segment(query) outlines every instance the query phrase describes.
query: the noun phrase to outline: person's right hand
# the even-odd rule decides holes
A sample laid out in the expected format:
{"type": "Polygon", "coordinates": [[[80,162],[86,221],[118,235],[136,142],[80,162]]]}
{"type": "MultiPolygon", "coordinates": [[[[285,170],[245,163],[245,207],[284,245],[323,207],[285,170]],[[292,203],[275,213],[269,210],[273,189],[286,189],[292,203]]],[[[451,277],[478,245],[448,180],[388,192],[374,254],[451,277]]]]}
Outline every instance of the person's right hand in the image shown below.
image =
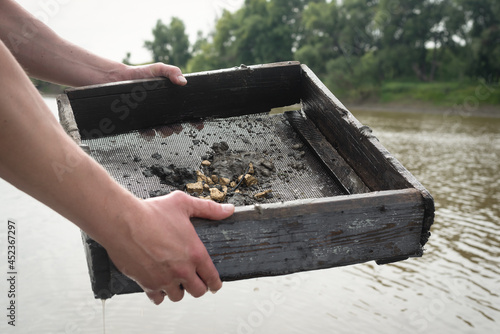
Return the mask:
{"type": "MultiPolygon", "coordinates": [[[[194,198],[180,191],[176,191],[166,196],[153,198],[143,201],[143,209],[140,215],[135,214],[131,224],[129,223],[126,229],[122,229],[123,233],[119,233],[117,239],[103,245],[107,250],[110,257],[119,270],[139,284],[155,304],[160,304],[166,294],[171,301],[180,301],[184,295],[184,289],[194,297],[199,297],[209,290],[215,292],[221,288],[222,284],[217,271],[206,249],[197,234],[189,218],[197,217],[215,220],[221,220],[231,215],[234,211],[234,206],[230,204],[219,204],[211,201],[194,198]]],[[[129,221],[127,216],[124,221],[129,221]]]]}

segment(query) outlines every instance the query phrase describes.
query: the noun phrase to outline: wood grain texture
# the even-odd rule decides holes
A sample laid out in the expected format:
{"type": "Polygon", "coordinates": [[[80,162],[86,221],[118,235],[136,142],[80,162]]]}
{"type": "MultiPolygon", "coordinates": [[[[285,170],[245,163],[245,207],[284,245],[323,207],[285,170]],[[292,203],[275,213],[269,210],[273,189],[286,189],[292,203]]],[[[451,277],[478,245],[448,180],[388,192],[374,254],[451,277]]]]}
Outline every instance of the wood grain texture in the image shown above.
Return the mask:
{"type": "Polygon", "coordinates": [[[87,262],[92,291],[94,292],[94,296],[98,299],[109,299],[115,294],[110,287],[111,287],[111,274],[110,267],[112,264],[105,249],[98,243],[91,238],[84,232],[82,230],[82,239],[87,262]]]}
{"type": "MultiPolygon", "coordinates": [[[[192,222],[218,270],[223,282],[262,276],[274,276],[309,270],[314,270],[349,265],[373,260],[392,261],[396,258],[401,259],[422,255],[422,249],[419,242],[423,218],[423,201],[419,191],[414,189],[377,192],[372,193],[308,200],[304,200],[255,206],[238,207],[234,215],[223,221],[215,221],[193,218],[192,222]]],[[[113,275],[113,293],[118,294],[142,291],[139,287],[122,275],[115,271],[113,275]]]]}
{"type": "MultiPolygon", "coordinates": [[[[109,258],[106,250],[83,231],[81,231],[82,240],[87,263],[92,290],[96,299],[110,299],[114,294],[111,288],[113,280],[111,273],[113,264],[109,258]]],[[[82,144],[79,132],[67,94],[60,94],[56,99],[58,105],[59,121],[66,133],[88,154],[90,154],[88,147],[82,144]]],[[[127,278],[128,282],[132,280],[127,278]]]]}
{"type": "Polygon", "coordinates": [[[174,85],[167,79],[152,79],[131,81],[119,84],[109,84],[77,89],[67,90],[82,139],[94,138],[122,133],[164,124],[180,122],[209,117],[228,117],[256,113],[268,112],[271,108],[291,105],[300,102],[301,66],[296,62],[282,63],[244,67],[186,75],[189,84],[183,87],[174,85]]]}
{"type": "Polygon", "coordinates": [[[300,112],[296,111],[286,112],[286,116],[290,123],[302,139],[312,150],[330,173],[332,177],[346,194],[353,194],[366,193],[370,191],[356,173],[339,154],[310,120],[302,116],[300,112]]]}
{"type": "Polygon", "coordinates": [[[361,124],[340,102],[326,87],[307,66],[301,65],[303,69],[302,94],[301,93],[303,111],[330,143],[356,172],[367,186],[373,191],[396,189],[414,188],[420,191],[425,203],[425,211],[424,222],[421,237],[421,244],[425,245],[430,235],[430,228],[434,220],[434,201],[431,195],[401,163],[389,153],[372,133],[370,128],[361,124]]]}
{"type": "Polygon", "coordinates": [[[193,219],[193,223],[224,280],[233,280],[251,277],[279,275],[300,271],[319,269],[404,256],[421,256],[422,252],[419,242],[418,232],[421,227],[423,215],[423,203],[419,192],[413,189],[398,191],[392,191],[287,202],[263,205],[259,208],[245,207],[239,209],[233,217],[219,223],[193,219]]]}
{"type": "Polygon", "coordinates": [[[73,111],[68,97],[66,94],[62,94],[56,97],[58,107],[59,121],[61,125],[65,131],[77,144],[81,145],[81,138],[78,127],[75,120],[73,111]]]}

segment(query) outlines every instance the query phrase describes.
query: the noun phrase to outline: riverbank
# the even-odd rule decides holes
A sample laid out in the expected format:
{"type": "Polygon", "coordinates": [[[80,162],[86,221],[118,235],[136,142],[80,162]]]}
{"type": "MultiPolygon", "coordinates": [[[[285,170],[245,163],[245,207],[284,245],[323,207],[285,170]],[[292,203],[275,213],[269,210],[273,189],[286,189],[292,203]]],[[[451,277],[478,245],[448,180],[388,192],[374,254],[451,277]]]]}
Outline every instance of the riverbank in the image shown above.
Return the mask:
{"type": "Polygon", "coordinates": [[[399,103],[395,102],[389,103],[383,103],[377,102],[367,103],[345,102],[344,105],[352,112],[360,111],[379,112],[391,112],[414,113],[439,114],[452,116],[471,117],[479,117],[500,118],[500,105],[483,105],[479,104],[471,105],[438,106],[428,103],[416,102],[410,103],[399,103]]]}
{"type": "Polygon", "coordinates": [[[466,117],[500,117],[500,90],[498,84],[488,83],[483,80],[460,80],[462,81],[438,82],[415,82],[393,81],[382,82],[379,87],[374,87],[372,92],[364,94],[371,97],[361,100],[353,93],[332,90],[343,103],[351,110],[378,111],[389,111],[421,113],[443,114],[466,117]]]}

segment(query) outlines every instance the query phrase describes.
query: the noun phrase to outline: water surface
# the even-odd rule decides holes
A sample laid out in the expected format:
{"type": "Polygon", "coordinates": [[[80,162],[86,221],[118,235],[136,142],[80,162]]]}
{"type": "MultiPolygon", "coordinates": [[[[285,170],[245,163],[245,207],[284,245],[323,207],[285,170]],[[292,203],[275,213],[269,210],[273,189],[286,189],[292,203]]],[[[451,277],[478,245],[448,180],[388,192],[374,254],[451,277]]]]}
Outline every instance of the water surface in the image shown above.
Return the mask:
{"type": "MultiPolygon", "coordinates": [[[[421,114],[354,112],[355,116],[364,124],[370,126],[381,142],[434,196],[436,204],[436,219],[424,257],[382,266],[371,263],[273,278],[265,278],[226,283],[219,293],[195,299],[188,296],[179,303],[166,302],[157,308],[142,294],[115,297],[106,302],[107,333],[327,333],[480,333],[497,332],[500,327],[500,194],[500,119],[494,119],[421,114]]],[[[5,240],[5,221],[14,217],[20,226],[19,247],[18,325],[16,333],[102,333],[102,303],[93,299],[79,233],[75,227],[57,214],[0,180],[0,239],[5,240]]],[[[6,284],[2,278],[0,285],[0,307],[6,300],[6,284]]],[[[2,319],[0,333],[15,333],[2,319]]],[[[0,259],[6,259],[6,249],[1,242],[0,259]]],[[[56,109],[54,99],[46,99],[52,109],[56,109]]],[[[5,273],[6,260],[0,266],[5,273]]]]}

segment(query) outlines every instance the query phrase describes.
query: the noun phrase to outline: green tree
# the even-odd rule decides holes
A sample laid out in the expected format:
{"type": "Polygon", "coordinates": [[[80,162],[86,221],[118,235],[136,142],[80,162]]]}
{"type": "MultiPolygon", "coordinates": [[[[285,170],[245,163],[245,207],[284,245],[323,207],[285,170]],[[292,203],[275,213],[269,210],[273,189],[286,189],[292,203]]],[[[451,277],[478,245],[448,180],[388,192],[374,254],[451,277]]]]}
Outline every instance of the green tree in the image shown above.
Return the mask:
{"type": "Polygon", "coordinates": [[[439,60],[446,48],[453,47],[457,42],[452,38],[458,34],[461,26],[456,20],[459,14],[459,9],[453,5],[453,0],[443,0],[439,1],[431,0],[409,0],[404,2],[400,1],[396,7],[393,0],[381,0],[376,17],[385,19],[376,20],[377,24],[375,28],[381,33],[377,43],[379,64],[383,77],[390,79],[415,77],[422,81],[433,81],[439,65],[439,60]]]}
{"type": "Polygon", "coordinates": [[[333,91],[347,95],[354,94],[353,98],[367,98],[376,85],[374,81],[376,77],[376,66],[374,54],[374,37],[370,27],[376,11],[376,3],[357,0],[346,0],[341,3],[324,1],[312,3],[304,10],[302,23],[303,23],[302,44],[295,54],[295,58],[311,67],[315,72],[333,91]]]}
{"type": "Polygon", "coordinates": [[[125,58],[123,58],[122,62],[127,65],[132,65],[131,62],[130,57],[131,59],[131,52],[127,52],[125,58]]]}
{"type": "Polygon", "coordinates": [[[299,47],[295,54],[296,59],[308,65],[315,73],[321,77],[326,74],[326,63],[330,60],[339,57],[341,53],[340,42],[340,30],[343,25],[343,18],[340,12],[341,8],[335,1],[328,3],[325,0],[320,2],[312,3],[304,10],[302,20],[302,34],[299,47]]]}
{"type": "Polygon", "coordinates": [[[220,52],[223,59],[233,61],[232,65],[240,63],[250,64],[289,60],[293,57],[292,49],[293,45],[293,41],[292,30],[288,21],[291,14],[286,11],[291,10],[290,6],[282,6],[279,0],[265,1],[267,0],[246,0],[243,7],[233,14],[225,13],[218,24],[214,39],[216,49],[220,52]]]}
{"type": "Polygon", "coordinates": [[[418,81],[451,80],[462,79],[465,74],[495,80],[500,79],[500,3],[496,0],[316,0],[245,0],[243,6],[235,12],[224,11],[216,23],[214,31],[204,37],[200,32],[189,54],[189,43],[181,20],[175,19],[166,27],[160,20],[153,31],[154,40],[144,44],[152,52],[155,61],[169,62],[182,67],[187,66],[188,71],[201,71],[246,64],[265,63],[295,59],[307,64],[336,94],[358,100],[377,96],[385,81],[418,81]]]}
{"type": "Polygon", "coordinates": [[[298,46],[301,34],[301,23],[303,9],[308,3],[317,1],[293,0],[289,1],[281,0],[246,0],[242,8],[233,13],[225,11],[217,22],[214,32],[204,45],[204,50],[208,51],[209,55],[197,54],[190,63],[190,69],[196,70],[203,66],[203,62],[207,62],[211,65],[217,65],[222,68],[242,64],[252,64],[291,60],[294,56],[294,52],[298,46]]]}
{"type": "Polygon", "coordinates": [[[189,61],[187,65],[187,72],[195,72],[212,70],[217,69],[223,67],[221,64],[221,60],[214,47],[213,43],[210,42],[210,35],[206,37],[200,32],[198,32],[197,39],[192,48],[192,57],[189,61]]]}
{"type": "Polygon", "coordinates": [[[171,64],[183,68],[185,68],[191,56],[189,49],[190,45],[188,36],[185,32],[185,26],[182,20],[175,17],[173,17],[169,25],[166,25],[159,19],[152,31],[153,37],[153,41],[145,41],[144,46],[151,52],[154,62],[162,62],[171,64]]]}
{"type": "Polygon", "coordinates": [[[471,76],[487,78],[491,81],[499,82],[500,78],[500,4],[499,0],[456,0],[456,2],[463,12],[466,25],[464,24],[465,38],[470,49],[468,67],[468,72],[471,76]]]}

